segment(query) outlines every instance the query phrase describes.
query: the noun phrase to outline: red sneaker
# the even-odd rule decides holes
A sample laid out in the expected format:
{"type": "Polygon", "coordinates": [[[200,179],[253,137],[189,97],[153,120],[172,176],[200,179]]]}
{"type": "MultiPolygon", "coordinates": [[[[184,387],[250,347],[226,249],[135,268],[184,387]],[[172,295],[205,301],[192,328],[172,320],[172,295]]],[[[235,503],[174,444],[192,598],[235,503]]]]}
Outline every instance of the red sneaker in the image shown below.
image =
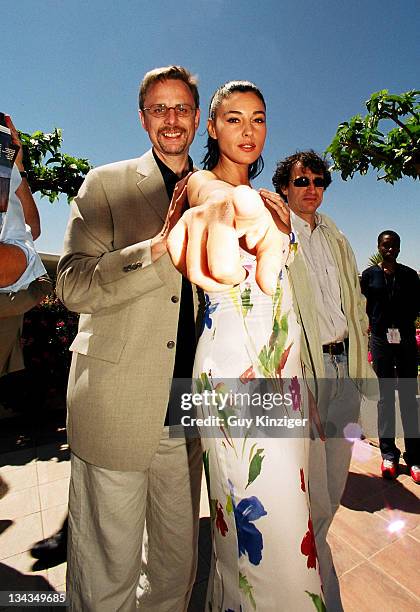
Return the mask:
{"type": "Polygon", "coordinates": [[[413,480],[416,484],[420,484],[420,465],[412,465],[410,468],[410,474],[413,480]]]}
{"type": "MultiPolygon", "coordinates": [[[[397,477],[398,463],[395,461],[384,459],[381,465],[381,469],[382,477],[388,479],[394,479],[397,477]]],[[[420,477],[420,473],[419,471],[419,475],[420,477]]]]}

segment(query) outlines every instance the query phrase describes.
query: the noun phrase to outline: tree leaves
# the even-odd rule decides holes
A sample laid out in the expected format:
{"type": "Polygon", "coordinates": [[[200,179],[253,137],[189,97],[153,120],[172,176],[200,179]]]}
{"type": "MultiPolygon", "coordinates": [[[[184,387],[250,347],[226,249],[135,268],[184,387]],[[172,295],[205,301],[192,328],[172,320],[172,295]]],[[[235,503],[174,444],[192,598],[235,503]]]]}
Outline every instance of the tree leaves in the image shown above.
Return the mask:
{"type": "Polygon", "coordinates": [[[76,196],[85,176],[92,167],[87,159],[74,157],[60,151],[62,143],[62,129],[55,128],[52,133],[45,133],[41,131],[36,131],[31,134],[19,132],[22,144],[24,165],[28,175],[28,182],[33,193],[40,192],[42,196],[47,196],[50,202],[54,202],[61,193],[66,194],[68,203],[76,196]]]}
{"type": "Polygon", "coordinates": [[[326,152],[331,154],[334,163],[331,169],[340,171],[343,179],[352,178],[355,173],[366,174],[370,167],[382,173],[377,177],[392,184],[404,176],[409,176],[415,179],[420,179],[420,90],[412,90],[399,95],[391,94],[385,89],[372,94],[366,105],[368,113],[364,118],[360,115],[356,115],[348,121],[340,124],[334,137],[326,152]],[[385,134],[378,129],[379,121],[393,122],[394,126],[385,134]]]}

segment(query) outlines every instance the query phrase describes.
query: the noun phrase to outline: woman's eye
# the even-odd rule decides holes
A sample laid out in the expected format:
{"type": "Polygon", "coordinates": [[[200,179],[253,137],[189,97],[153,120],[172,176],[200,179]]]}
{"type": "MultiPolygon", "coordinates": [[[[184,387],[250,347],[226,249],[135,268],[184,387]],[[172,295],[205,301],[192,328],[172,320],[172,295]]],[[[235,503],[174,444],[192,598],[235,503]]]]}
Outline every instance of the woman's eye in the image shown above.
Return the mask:
{"type": "Polygon", "coordinates": [[[235,117],[231,117],[227,119],[227,122],[230,123],[237,123],[239,120],[235,117]]]}
{"type": "Polygon", "coordinates": [[[266,122],[265,118],[261,117],[259,117],[255,119],[255,122],[260,124],[264,124],[266,122]]]}

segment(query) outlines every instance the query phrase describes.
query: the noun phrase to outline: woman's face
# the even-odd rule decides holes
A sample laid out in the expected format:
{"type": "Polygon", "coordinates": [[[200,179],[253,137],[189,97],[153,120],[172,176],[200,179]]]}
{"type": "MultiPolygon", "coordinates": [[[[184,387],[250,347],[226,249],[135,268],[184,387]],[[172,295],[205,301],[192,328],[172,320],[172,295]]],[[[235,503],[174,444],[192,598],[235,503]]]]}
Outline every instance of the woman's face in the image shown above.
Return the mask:
{"type": "Polygon", "coordinates": [[[249,165],[256,161],[262,152],[266,136],[266,116],[264,104],[254,92],[235,92],[223,100],[217,109],[215,119],[208,119],[208,131],[210,136],[218,141],[221,158],[225,157],[236,163],[249,165]]]}

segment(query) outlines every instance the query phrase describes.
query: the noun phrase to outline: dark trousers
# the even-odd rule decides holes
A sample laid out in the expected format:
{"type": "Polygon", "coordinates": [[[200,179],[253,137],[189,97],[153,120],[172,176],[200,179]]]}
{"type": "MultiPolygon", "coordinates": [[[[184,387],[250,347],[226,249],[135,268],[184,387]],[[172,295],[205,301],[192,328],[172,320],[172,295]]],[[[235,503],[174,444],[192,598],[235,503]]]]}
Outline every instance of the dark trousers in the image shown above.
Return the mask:
{"type": "Polygon", "coordinates": [[[398,389],[401,417],[404,433],[406,451],[405,458],[408,464],[420,465],[419,409],[416,397],[417,389],[417,352],[415,338],[411,341],[403,338],[400,344],[389,344],[386,339],[372,335],[371,340],[371,350],[373,361],[373,366],[379,380],[380,396],[378,403],[378,433],[382,458],[398,462],[400,451],[395,444],[395,389],[398,389]]]}

